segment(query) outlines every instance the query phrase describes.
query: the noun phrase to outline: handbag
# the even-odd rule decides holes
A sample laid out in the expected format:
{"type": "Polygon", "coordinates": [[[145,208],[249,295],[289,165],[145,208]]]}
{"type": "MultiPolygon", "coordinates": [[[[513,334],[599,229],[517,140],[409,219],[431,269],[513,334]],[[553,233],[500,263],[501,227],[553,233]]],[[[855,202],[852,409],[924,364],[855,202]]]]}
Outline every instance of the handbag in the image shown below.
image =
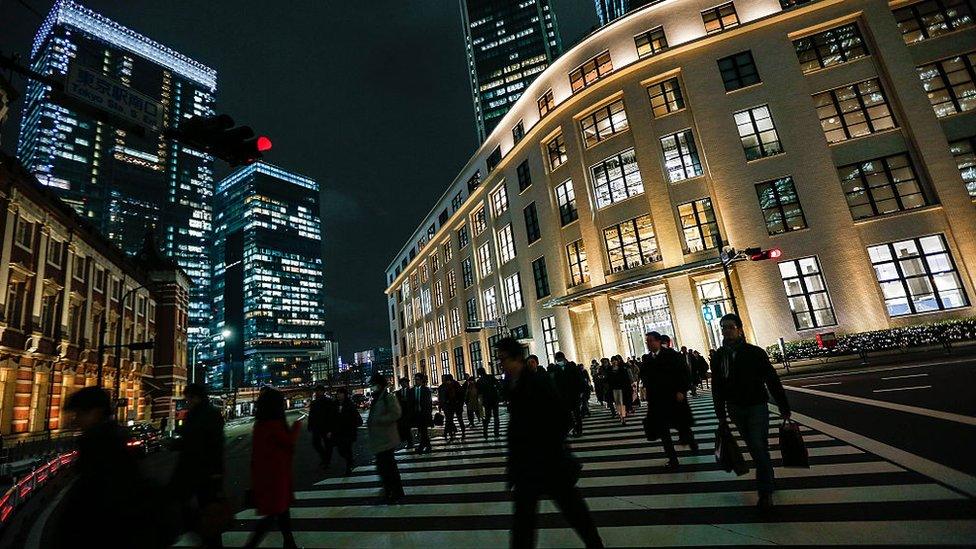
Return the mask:
{"type": "Polygon", "coordinates": [[[434,414],[433,421],[435,426],[443,426],[444,424],[444,415],[440,412],[438,412],[434,414]]]}
{"type": "Polygon", "coordinates": [[[779,443],[784,467],[810,468],[808,452],[804,444],[799,424],[791,420],[784,420],[779,431],[779,443]]]}
{"type": "Polygon", "coordinates": [[[715,433],[716,438],[715,447],[715,452],[716,460],[726,472],[733,472],[738,476],[743,476],[749,472],[749,468],[745,461],[742,453],[729,427],[726,425],[718,428],[715,433]]]}

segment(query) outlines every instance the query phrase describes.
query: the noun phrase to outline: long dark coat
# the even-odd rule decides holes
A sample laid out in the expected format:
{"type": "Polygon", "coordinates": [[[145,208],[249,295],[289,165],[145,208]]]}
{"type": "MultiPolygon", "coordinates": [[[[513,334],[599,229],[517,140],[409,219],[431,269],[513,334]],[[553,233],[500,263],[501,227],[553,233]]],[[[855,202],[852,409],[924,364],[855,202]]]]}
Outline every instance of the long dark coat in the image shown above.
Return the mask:
{"type": "Polygon", "coordinates": [[[667,428],[689,426],[692,422],[692,413],[686,397],[680,403],[677,398],[678,393],[686,394],[689,389],[689,375],[681,354],[669,348],[663,348],[655,358],[649,353],[643,356],[640,368],[641,379],[647,395],[648,415],[650,424],[659,430],[667,428]]]}

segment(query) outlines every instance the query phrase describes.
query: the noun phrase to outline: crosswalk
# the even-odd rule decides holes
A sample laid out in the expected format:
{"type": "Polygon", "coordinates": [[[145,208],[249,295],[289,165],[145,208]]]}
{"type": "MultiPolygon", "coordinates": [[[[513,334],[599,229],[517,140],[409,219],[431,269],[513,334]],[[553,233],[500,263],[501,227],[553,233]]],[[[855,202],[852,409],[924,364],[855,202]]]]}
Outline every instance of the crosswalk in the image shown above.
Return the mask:
{"type": "MultiPolygon", "coordinates": [[[[775,513],[765,516],[756,511],[753,473],[739,477],[720,469],[711,453],[717,422],[707,393],[690,401],[696,420],[693,433],[701,448],[698,456],[678,445],[681,467],[677,472],[665,469],[666,458],[660,442],[646,442],[637,416],[624,427],[593,402],[581,438],[570,440],[573,451],[584,465],[579,484],[607,546],[818,544],[969,544],[976,540],[976,501],[915,472],[824,433],[802,427],[812,466],[808,469],[781,468],[776,421],[771,422],[770,440],[778,487],[775,513]]],[[[325,479],[309,490],[297,492],[291,518],[300,547],[505,547],[508,542],[512,505],[504,481],[505,451],[504,429],[500,438],[482,438],[480,429],[469,429],[466,443],[446,444],[442,437],[434,441],[433,452],[424,456],[400,450],[397,459],[407,497],[398,506],[372,506],[379,493],[379,482],[372,465],[360,466],[351,477],[325,479]]],[[[549,501],[540,504],[539,547],[577,547],[581,543],[549,501]]],[[[257,516],[249,509],[238,514],[235,529],[223,535],[227,547],[243,546],[257,516]]],[[[280,547],[280,535],[272,533],[261,546],[280,547]]]]}

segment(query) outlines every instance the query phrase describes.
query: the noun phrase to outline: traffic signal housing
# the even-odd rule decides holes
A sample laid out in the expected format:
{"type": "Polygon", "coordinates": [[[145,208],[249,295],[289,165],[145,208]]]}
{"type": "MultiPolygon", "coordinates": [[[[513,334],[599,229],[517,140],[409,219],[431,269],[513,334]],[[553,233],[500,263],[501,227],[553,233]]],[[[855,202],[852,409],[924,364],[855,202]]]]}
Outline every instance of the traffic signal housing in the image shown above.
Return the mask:
{"type": "Polygon", "coordinates": [[[744,249],[744,254],[748,257],[750,261],[759,261],[771,259],[776,259],[782,256],[782,252],[780,248],[772,248],[764,250],[758,247],[753,247],[744,249]]]}
{"type": "Polygon", "coordinates": [[[210,116],[195,116],[182,120],[177,128],[167,130],[165,135],[191,147],[209,153],[227,162],[233,167],[251,163],[262,158],[264,153],[272,148],[272,141],[264,135],[257,136],[249,126],[235,126],[234,120],[225,114],[210,116]]]}

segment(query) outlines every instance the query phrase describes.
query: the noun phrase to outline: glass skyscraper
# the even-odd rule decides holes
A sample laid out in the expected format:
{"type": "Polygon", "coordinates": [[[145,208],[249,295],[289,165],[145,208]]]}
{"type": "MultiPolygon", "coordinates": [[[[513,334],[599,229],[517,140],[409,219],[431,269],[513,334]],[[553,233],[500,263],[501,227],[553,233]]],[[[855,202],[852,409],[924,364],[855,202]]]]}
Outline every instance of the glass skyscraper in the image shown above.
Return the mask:
{"type": "MultiPolygon", "coordinates": [[[[210,275],[207,252],[212,236],[213,157],[163,138],[160,132],[148,130],[143,137],[69,108],[52,93],[51,87],[36,81],[28,82],[18,146],[18,158],[33,175],[130,255],[140,250],[147,228],[153,225],[160,248],[193,279],[189,309],[189,347],[203,361],[208,356],[210,275]]],[[[57,0],[35,36],[31,56],[33,70],[57,78],[67,74],[70,66],[76,64],[98,72],[160,102],[164,126],[175,126],[182,117],[211,114],[216,88],[216,71],[69,0],[57,0]]]]}
{"type": "Polygon", "coordinates": [[[264,162],[258,162],[238,169],[218,183],[215,199],[215,241],[212,250],[213,278],[213,345],[224,366],[209,372],[207,382],[215,389],[272,383],[279,385],[309,381],[311,371],[310,360],[324,350],[326,335],[324,320],[322,244],[319,185],[315,181],[264,162]]]}
{"type": "Polygon", "coordinates": [[[561,44],[550,0],[460,0],[466,47],[479,142],[483,142],[528,86],[561,52],[561,44]]]}
{"type": "Polygon", "coordinates": [[[601,26],[605,25],[614,20],[639,7],[652,3],[655,0],[594,0],[597,13],[601,26]]]}

